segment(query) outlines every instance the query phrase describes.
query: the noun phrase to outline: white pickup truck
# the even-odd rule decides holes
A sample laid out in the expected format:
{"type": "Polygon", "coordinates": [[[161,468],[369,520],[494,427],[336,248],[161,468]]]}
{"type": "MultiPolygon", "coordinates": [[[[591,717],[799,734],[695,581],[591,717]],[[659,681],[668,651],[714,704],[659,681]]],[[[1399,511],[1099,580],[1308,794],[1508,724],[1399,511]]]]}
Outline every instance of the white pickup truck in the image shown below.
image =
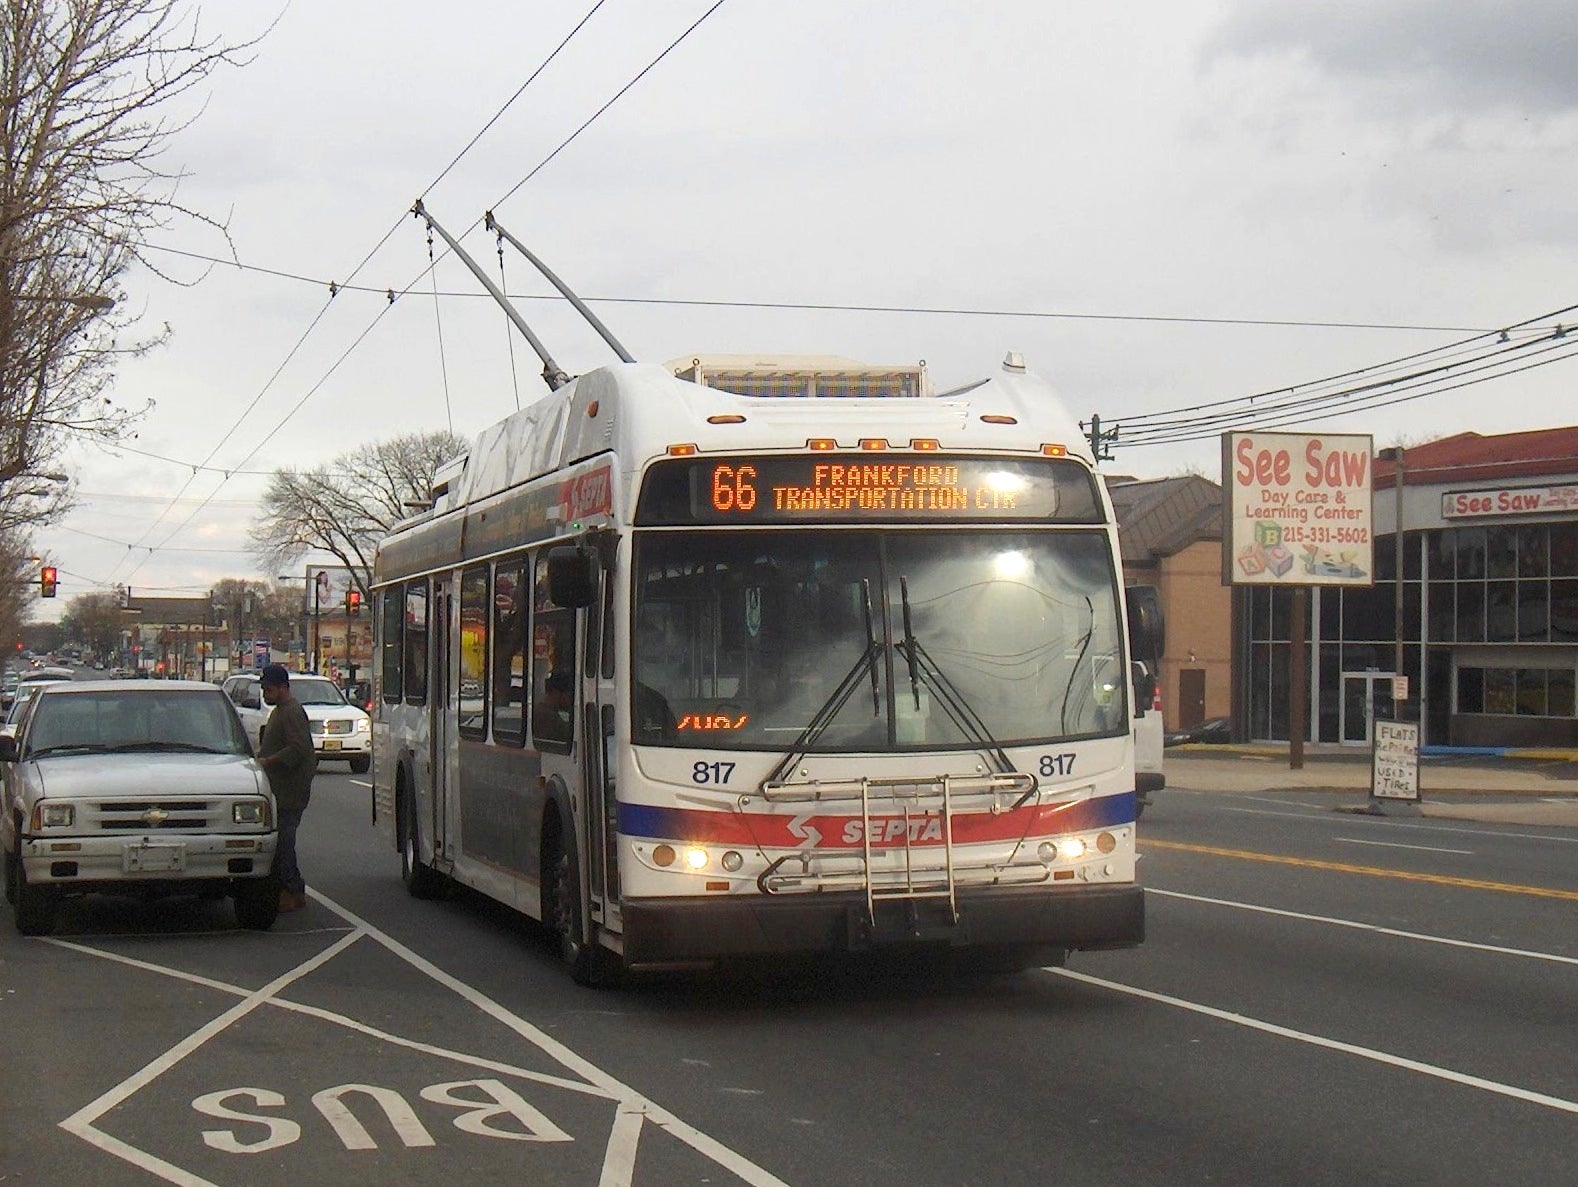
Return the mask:
{"type": "Polygon", "coordinates": [[[271,870],[278,836],[275,803],[229,700],[214,684],[174,681],[73,681],[47,685],[32,698],[14,736],[0,736],[0,773],[4,786],[4,808],[0,815],[6,894],[22,934],[50,933],[62,897],[96,891],[147,896],[214,891],[233,896],[238,921],[247,928],[269,929],[277,916],[279,888],[271,870]]]}

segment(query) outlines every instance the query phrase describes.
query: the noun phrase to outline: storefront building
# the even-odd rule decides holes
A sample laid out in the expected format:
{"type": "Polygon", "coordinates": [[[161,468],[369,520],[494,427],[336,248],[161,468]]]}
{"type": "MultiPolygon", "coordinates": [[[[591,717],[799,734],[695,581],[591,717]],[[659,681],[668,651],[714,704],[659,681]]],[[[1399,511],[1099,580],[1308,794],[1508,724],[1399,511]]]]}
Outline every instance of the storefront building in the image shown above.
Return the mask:
{"type": "MultiPolygon", "coordinates": [[[[1377,459],[1374,472],[1375,582],[1371,588],[1311,589],[1307,642],[1310,719],[1305,737],[1324,742],[1368,743],[1376,716],[1391,713],[1392,676],[1397,673],[1397,597],[1401,595],[1402,674],[1408,678],[1409,701],[1402,712],[1421,721],[1424,744],[1481,747],[1578,746],[1578,426],[1492,436],[1463,434],[1403,449],[1401,466],[1377,459]],[[1401,477],[1401,577],[1398,564],[1398,472],[1401,477]]],[[[1291,589],[1259,587],[1235,592],[1236,734],[1253,740],[1289,738],[1289,679],[1294,635],[1291,589]]]]}

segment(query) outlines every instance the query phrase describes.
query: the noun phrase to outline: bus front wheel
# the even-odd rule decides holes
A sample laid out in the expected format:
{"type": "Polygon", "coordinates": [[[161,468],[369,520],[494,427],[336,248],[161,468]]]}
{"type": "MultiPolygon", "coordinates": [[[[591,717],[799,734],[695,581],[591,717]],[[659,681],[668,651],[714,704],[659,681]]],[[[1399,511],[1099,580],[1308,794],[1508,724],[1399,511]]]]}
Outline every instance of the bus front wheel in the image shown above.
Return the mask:
{"type": "Polygon", "coordinates": [[[398,825],[403,881],[410,895],[421,900],[435,897],[441,888],[441,874],[421,861],[419,830],[414,798],[408,787],[402,787],[398,812],[398,825]]]}
{"type": "Polygon", "coordinates": [[[612,986],[619,981],[622,970],[619,958],[596,942],[589,934],[584,908],[581,902],[579,873],[572,847],[557,836],[552,840],[551,859],[551,901],[543,916],[556,935],[561,957],[575,982],[588,987],[600,988],[612,986]]]}

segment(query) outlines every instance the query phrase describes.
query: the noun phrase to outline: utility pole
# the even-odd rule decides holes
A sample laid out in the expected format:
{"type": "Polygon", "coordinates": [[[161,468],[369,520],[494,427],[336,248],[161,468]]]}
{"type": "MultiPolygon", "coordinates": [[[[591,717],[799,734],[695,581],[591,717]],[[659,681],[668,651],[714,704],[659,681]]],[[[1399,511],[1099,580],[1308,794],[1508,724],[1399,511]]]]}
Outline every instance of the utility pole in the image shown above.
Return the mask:
{"type": "Polygon", "coordinates": [[[1103,429],[1100,414],[1092,414],[1090,421],[1081,423],[1080,428],[1088,430],[1088,437],[1094,461],[1098,463],[1112,460],[1111,446],[1115,443],[1119,435],[1120,425],[1114,425],[1109,429],[1103,429]]]}

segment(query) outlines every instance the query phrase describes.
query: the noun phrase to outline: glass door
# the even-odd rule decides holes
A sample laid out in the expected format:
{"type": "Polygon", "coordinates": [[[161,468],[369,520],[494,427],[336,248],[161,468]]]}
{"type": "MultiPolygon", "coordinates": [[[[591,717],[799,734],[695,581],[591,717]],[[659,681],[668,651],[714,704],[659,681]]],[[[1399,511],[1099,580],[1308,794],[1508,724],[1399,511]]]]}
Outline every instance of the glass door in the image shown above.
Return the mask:
{"type": "Polygon", "coordinates": [[[1376,699],[1379,694],[1390,699],[1392,672],[1367,671],[1360,673],[1343,673],[1339,728],[1341,741],[1346,745],[1369,745],[1372,741],[1376,699]]]}

